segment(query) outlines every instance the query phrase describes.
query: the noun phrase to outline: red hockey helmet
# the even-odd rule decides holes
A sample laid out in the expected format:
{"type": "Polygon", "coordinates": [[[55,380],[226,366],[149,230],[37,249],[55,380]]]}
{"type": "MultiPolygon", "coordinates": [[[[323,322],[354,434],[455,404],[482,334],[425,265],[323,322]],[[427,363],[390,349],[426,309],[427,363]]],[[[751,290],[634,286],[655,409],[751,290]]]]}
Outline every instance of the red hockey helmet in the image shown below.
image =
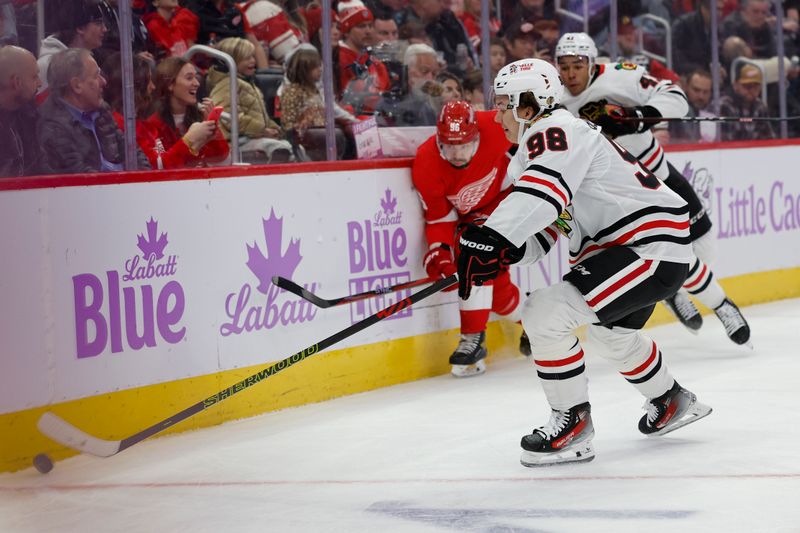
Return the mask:
{"type": "Polygon", "coordinates": [[[451,101],[444,105],[437,121],[437,141],[441,144],[459,145],[468,143],[477,137],[479,133],[477,119],[474,110],[468,102],[462,101],[451,101]]]}

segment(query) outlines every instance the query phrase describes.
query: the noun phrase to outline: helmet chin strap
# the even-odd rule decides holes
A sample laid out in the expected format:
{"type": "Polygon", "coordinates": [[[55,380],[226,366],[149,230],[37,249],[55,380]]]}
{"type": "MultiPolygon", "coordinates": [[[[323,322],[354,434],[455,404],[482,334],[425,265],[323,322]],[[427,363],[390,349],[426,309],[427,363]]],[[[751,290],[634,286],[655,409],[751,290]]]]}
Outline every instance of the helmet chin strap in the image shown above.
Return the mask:
{"type": "Polygon", "coordinates": [[[518,105],[512,108],[512,114],[514,118],[520,125],[518,132],[517,139],[517,143],[518,145],[522,143],[522,140],[527,129],[537,118],[543,114],[543,109],[541,108],[537,114],[529,119],[520,118],[517,112],[518,108],[518,105]]]}

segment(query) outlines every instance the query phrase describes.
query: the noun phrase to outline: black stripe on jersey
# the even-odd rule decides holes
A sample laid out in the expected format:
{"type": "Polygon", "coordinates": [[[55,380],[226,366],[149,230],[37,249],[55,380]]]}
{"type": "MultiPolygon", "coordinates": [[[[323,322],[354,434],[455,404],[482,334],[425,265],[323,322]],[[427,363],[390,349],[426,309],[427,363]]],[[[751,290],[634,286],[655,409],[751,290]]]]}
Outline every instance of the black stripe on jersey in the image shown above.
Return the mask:
{"type": "Polygon", "coordinates": [[[667,90],[666,93],[675,94],[679,95],[680,96],[688,103],[688,100],[686,96],[682,91],[678,90],[667,90]]]}
{"type": "Polygon", "coordinates": [[[654,136],[649,147],[640,154],[636,156],[636,160],[641,160],[645,155],[646,154],[654,148],[656,141],[654,136]]]}
{"type": "MultiPolygon", "coordinates": [[[[656,213],[665,213],[675,215],[688,214],[688,204],[680,207],[649,206],[629,214],[601,230],[594,236],[585,236],[578,247],[580,251],[591,241],[597,242],[604,237],[611,234],[645,216],[656,213]]],[[[576,256],[578,253],[569,252],[571,256],[576,256]]]]}
{"type": "Polygon", "coordinates": [[[691,290],[687,289],[687,292],[694,295],[698,294],[704,291],[708,286],[712,280],[713,278],[713,273],[709,272],[708,278],[704,284],[698,288],[694,289],[691,290]]]}
{"type": "Polygon", "coordinates": [[[661,157],[660,158],[658,162],[653,168],[649,169],[652,173],[655,173],[661,166],[665,160],[665,152],[662,151],[661,157]]]}
{"type": "Polygon", "coordinates": [[[553,206],[556,211],[556,216],[559,216],[563,210],[565,206],[562,206],[557,199],[538,189],[534,189],[526,187],[515,186],[512,190],[512,192],[519,192],[527,194],[540,198],[547,201],[553,206]]]}
{"type": "Polygon", "coordinates": [[[543,236],[542,232],[540,232],[535,234],[537,241],[543,250],[545,254],[549,252],[551,246],[547,239],[543,236]]]}
{"type": "Polygon", "coordinates": [[[637,384],[645,382],[653,378],[657,373],[660,369],[662,365],[661,353],[659,351],[657,356],[658,360],[656,364],[651,371],[641,378],[631,379],[626,378],[626,380],[633,384],[637,384]]]}
{"type": "Polygon", "coordinates": [[[690,244],[692,241],[690,234],[683,237],[664,234],[654,235],[645,237],[628,244],[628,246],[632,246],[648,244],[655,242],[670,242],[678,244],[690,244]]]}
{"type": "Polygon", "coordinates": [[[562,187],[565,189],[568,195],[568,201],[571,201],[573,195],[571,189],[563,179],[562,175],[558,172],[538,164],[533,164],[527,167],[526,171],[537,171],[557,179],[562,187]]]}
{"type": "Polygon", "coordinates": [[[701,263],[700,262],[696,257],[695,260],[687,276],[687,279],[693,275],[698,269],[701,263]]]}
{"type": "Polygon", "coordinates": [[[580,366],[574,369],[565,372],[557,373],[545,373],[537,370],[537,374],[541,379],[550,380],[563,380],[571,378],[579,375],[583,373],[585,369],[585,364],[581,364],[580,366]]]}

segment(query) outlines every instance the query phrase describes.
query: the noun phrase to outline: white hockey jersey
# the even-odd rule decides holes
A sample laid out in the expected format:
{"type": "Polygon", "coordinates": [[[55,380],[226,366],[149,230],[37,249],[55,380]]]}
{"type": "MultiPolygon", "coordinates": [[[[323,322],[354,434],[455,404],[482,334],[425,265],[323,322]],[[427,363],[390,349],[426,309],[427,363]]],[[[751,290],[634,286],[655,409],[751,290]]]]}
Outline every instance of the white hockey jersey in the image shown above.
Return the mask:
{"type": "MultiPolygon", "coordinates": [[[[688,101],[682,89],[669,80],[659,80],[648,75],[645,69],[632,63],[610,63],[597,65],[585,90],[577,96],[573,96],[565,89],[561,104],[576,116],[592,121],[597,119],[604,104],[612,104],[628,107],[649,105],[657,109],[663,116],[676,117],[685,116],[689,110],[688,101]]],[[[615,139],[617,143],[630,152],[660,179],[666,179],[668,172],[664,151],[649,129],[641,133],[620,136],[615,139]]]]}
{"type": "Polygon", "coordinates": [[[560,108],[534,122],[529,128],[508,167],[509,176],[516,182],[512,192],[500,203],[485,224],[504,236],[517,246],[528,243],[523,263],[536,261],[548,252],[558,236],[557,230],[569,237],[570,264],[574,265],[616,244],[632,247],[643,258],[689,264],[692,256],[689,233],[689,213],[687,203],[644,168],[626,151],[604,136],[596,126],[573,116],[566,109],[560,108]]]}

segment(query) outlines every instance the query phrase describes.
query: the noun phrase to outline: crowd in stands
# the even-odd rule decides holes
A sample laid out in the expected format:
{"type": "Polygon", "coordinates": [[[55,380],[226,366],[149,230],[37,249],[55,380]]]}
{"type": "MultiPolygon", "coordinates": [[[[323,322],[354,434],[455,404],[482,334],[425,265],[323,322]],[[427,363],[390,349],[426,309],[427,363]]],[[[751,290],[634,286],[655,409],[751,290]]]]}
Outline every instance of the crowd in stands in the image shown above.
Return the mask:
{"type": "MultiPolygon", "coordinates": [[[[325,101],[322,86],[322,9],[318,0],[132,0],[136,134],[140,168],[178,168],[224,164],[230,161],[231,75],[225,65],[202,53],[185,59],[186,51],[195,44],[211,45],[234,58],[238,102],[239,146],[245,161],[263,163],[325,159],[325,101]],[[216,106],[224,108],[221,119],[208,118],[216,106]]],[[[506,63],[531,56],[551,61],[560,34],[584,29],[580,22],[557,15],[553,0],[492,0],[488,42],[481,42],[481,0],[343,0],[332,2],[333,90],[338,158],[356,158],[351,125],[373,117],[381,127],[432,126],[446,101],[465,99],[479,109],[484,108],[482,50],[487,45],[492,77],[506,63]]],[[[36,0],[0,0],[0,176],[111,171],[124,168],[124,153],[119,15],[116,0],[45,0],[45,39],[37,42],[36,0]]],[[[675,79],[687,92],[691,116],[778,117],[779,63],[783,61],[788,115],[800,115],[800,83],[797,56],[800,52],[800,0],[783,1],[783,57],[778,57],[775,4],[769,0],[715,0],[719,26],[721,98],[716,112],[712,99],[711,0],[618,0],[617,57],[609,57],[609,2],[589,2],[589,32],[608,61],[631,61],[646,67],[654,77],[675,79]],[[650,12],[670,22],[672,66],[652,58],[652,54],[667,56],[665,28],[642,16],[650,12]]],[[[703,142],[776,138],[779,131],[776,123],[672,122],[657,133],[662,142],[703,142]]],[[[561,6],[581,14],[583,0],[566,0],[561,6]]],[[[800,136],[800,123],[788,122],[790,136],[800,136]]]]}

